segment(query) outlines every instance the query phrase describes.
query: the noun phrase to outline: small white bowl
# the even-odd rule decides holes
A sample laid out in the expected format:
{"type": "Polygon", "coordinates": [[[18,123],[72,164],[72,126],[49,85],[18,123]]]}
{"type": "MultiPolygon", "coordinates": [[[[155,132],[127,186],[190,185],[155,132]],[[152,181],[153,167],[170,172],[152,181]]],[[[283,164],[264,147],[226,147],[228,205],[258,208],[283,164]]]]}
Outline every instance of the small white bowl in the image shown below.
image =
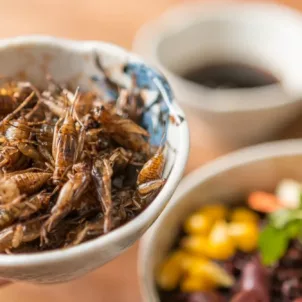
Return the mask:
{"type": "Polygon", "coordinates": [[[189,147],[189,140],[187,124],[182,112],[173,100],[173,95],[168,84],[164,78],[154,70],[148,67],[136,56],[116,46],[102,42],[90,41],[75,41],[39,36],[24,36],[0,41],[0,58],[1,74],[30,80],[36,85],[41,86],[45,85],[45,72],[49,72],[57,82],[71,83],[74,87],[79,86],[83,89],[95,88],[98,83],[92,83],[92,79],[100,78],[104,75],[95,65],[95,54],[101,56],[103,65],[107,68],[116,70],[114,80],[126,86],[131,82],[130,73],[135,72],[139,85],[144,85],[150,92],[146,101],[146,106],[153,102],[153,98],[159,96],[160,100],[146,112],[143,119],[147,125],[153,142],[159,143],[164,127],[159,121],[158,114],[168,122],[167,133],[167,158],[164,174],[167,179],[165,186],[149,206],[140,215],[121,227],[103,236],[71,248],[44,252],[35,254],[0,255],[0,277],[21,281],[28,281],[40,283],[51,283],[67,281],[76,278],[101,266],[117,256],[133,244],[157,218],[165,207],[176,188],[185,168],[189,147]],[[127,69],[120,68],[126,64],[127,69]]]}
{"type": "Polygon", "coordinates": [[[232,147],[238,147],[272,138],[275,133],[298,115],[302,106],[302,71],[302,15],[298,12],[287,7],[270,3],[215,2],[210,1],[203,3],[197,2],[181,4],[169,10],[156,20],[142,27],[137,34],[133,44],[133,49],[147,60],[162,70],[169,80],[176,94],[176,98],[183,106],[186,111],[194,116],[195,121],[198,117],[208,124],[214,138],[226,145],[232,147]],[[195,67],[216,63],[231,62],[240,63],[254,66],[272,73],[280,80],[280,84],[274,84],[261,87],[237,89],[211,89],[184,79],[179,75],[195,67]]]}
{"type": "Polygon", "coordinates": [[[200,168],[186,176],[182,181],[170,203],[162,215],[153,226],[146,234],[141,242],[139,253],[139,261],[138,265],[141,289],[144,302],[159,302],[159,298],[157,293],[154,275],[156,269],[170,249],[185,218],[192,212],[207,203],[214,202],[220,202],[225,204],[229,204],[244,200],[248,193],[255,190],[273,191],[279,181],[285,178],[291,178],[302,182],[302,140],[297,140],[288,140],[277,142],[267,143],[247,148],[234,152],[200,168]]]}

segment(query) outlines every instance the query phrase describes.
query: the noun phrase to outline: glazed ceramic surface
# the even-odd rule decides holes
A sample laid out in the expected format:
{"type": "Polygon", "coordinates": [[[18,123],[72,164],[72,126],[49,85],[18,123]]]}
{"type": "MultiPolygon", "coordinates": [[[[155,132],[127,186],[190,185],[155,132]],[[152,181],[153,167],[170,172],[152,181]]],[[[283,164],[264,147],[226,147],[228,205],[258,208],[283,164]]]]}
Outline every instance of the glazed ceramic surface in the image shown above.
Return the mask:
{"type": "Polygon", "coordinates": [[[148,302],[159,302],[154,279],[155,272],[161,262],[167,254],[175,240],[182,224],[188,215],[207,203],[214,203],[233,204],[244,201],[246,196],[251,192],[256,190],[273,191],[280,180],[287,178],[302,181],[302,140],[290,140],[263,144],[247,148],[234,152],[200,168],[183,179],[168,207],[160,218],[146,234],[141,243],[139,255],[139,272],[143,301],[148,302]]]}
{"type": "Polygon", "coordinates": [[[189,138],[187,124],[183,113],[175,103],[172,92],[169,85],[161,74],[145,65],[141,60],[134,55],[116,46],[107,43],[88,41],[73,41],[41,36],[31,36],[27,37],[21,37],[0,41],[0,71],[1,75],[32,81],[36,86],[43,88],[46,84],[45,74],[49,73],[57,82],[70,84],[74,89],[78,86],[83,90],[92,90],[100,91],[105,99],[109,100],[116,99],[115,91],[105,84],[103,71],[96,62],[100,61],[103,68],[107,70],[110,80],[122,87],[131,88],[133,75],[137,80],[137,86],[144,90],[144,113],[141,125],[149,131],[151,144],[158,145],[162,142],[166,143],[165,153],[167,159],[164,172],[164,176],[167,180],[166,184],[152,203],[137,217],[123,226],[101,237],[71,248],[34,254],[0,255],[0,277],[17,280],[44,283],[61,282],[71,280],[97,268],[116,257],[135,242],[151,225],[161,213],[175,190],[184,170],[187,159],[189,147],[189,138]]]}

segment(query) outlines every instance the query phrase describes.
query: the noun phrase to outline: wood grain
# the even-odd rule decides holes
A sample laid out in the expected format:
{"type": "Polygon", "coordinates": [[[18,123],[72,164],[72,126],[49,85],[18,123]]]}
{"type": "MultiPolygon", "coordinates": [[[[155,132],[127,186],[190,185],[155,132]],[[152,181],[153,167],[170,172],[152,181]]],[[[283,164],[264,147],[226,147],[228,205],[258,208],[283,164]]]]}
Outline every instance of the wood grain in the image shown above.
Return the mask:
{"type": "MultiPolygon", "coordinates": [[[[164,10],[178,1],[174,0],[82,0],[16,0],[6,1],[2,0],[0,14],[1,23],[0,32],[0,37],[7,37],[24,34],[45,34],[78,39],[91,39],[111,41],[130,49],[133,37],[136,31],[143,23],[156,17],[164,10]]],[[[141,301],[136,271],[137,249],[137,244],[123,255],[100,269],[78,280],[66,284],[49,286],[40,286],[24,284],[15,284],[3,287],[0,292],[0,301],[13,302],[84,302],[137,302],[141,301]]],[[[189,171],[225,152],[225,151],[214,146],[205,128],[200,127],[196,128],[194,120],[189,120],[192,131],[192,137],[191,154],[187,170],[189,171]]],[[[300,137],[302,132],[301,118],[280,134],[280,138],[291,137],[300,137]]],[[[284,3],[302,10],[302,2],[298,0],[284,0],[275,2],[284,3]]]]}

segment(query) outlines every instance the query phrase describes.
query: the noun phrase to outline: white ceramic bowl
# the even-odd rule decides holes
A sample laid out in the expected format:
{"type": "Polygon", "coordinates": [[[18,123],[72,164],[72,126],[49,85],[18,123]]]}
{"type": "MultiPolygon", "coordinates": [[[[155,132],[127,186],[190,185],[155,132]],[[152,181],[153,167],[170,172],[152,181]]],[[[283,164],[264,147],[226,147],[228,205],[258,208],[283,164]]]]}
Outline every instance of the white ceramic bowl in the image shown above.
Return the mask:
{"type": "MultiPolygon", "coordinates": [[[[302,69],[302,18],[300,13],[287,7],[271,3],[243,2],[223,2],[209,1],[205,3],[194,1],[191,3],[185,3],[170,9],[156,20],[142,27],[137,34],[133,44],[133,49],[147,60],[161,69],[170,81],[177,98],[186,110],[195,117],[195,122],[199,118],[210,127],[214,138],[231,147],[237,147],[272,138],[279,129],[283,127],[298,115],[302,106],[302,69]],[[211,89],[184,79],[179,74],[198,66],[207,66],[212,63],[228,62],[243,63],[266,70],[280,79],[280,85],[275,84],[261,87],[240,89],[211,89]]],[[[193,126],[198,129],[197,125],[193,126]]]]}
{"type": "Polygon", "coordinates": [[[143,301],[148,302],[159,302],[154,280],[154,272],[169,250],[185,218],[192,212],[206,203],[213,201],[229,204],[244,200],[248,193],[255,190],[265,190],[270,191],[274,189],[278,182],[284,178],[290,178],[302,181],[302,140],[286,140],[288,141],[273,142],[250,147],[234,152],[200,168],[186,176],[182,181],[169,205],[161,216],[153,226],[146,234],[141,243],[139,254],[139,272],[143,301]]]}
{"type": "Polygon", "coordinates": [[[34,254],[0,255],[0,278],[7,278],[15,280],[45,283],[63,282],[80,276],[101,266],[105,263],[116,257],[135,242],[157,218],[165,207],[176,188],[184,170],[188,154],[189,147],[188,128],[182,112],[174,102],[172,93],[165,79],[159,74],[145,65],[141,60],[134,55],[116,46],[107,43],[88,41],[73,41],[41,36],[31,36],[0,40],[0,58],[1,74],[15,77],[19,76],[30,80],[37,85],[42,87],[45,83],[45,71],[49,72],[58,82],[70,82],[75,88],[78,84],[82,89],[96,87],[98,82],[92,84],[92,79],[101,78],[103,73],[96,68],[94,58],[95,54],[101,55],[103,65],[107,68],[115,70],[113,79],[126,86],[130,83],[130,75],[133,71],[137,76],[139,85],[144,85],[149,91],[146,106],[153,102],[153,98],[159,96],[160,100],[143,116],[151,135],[151,140],[158,144],[165,127],[159,122],[158,114],[166,120],[180,121],[180,124],[170,121],[167,127],[167,138],[169,147],[167,151],[167,161],[164,172],[167,182],[153,202],[137,217],[123,226],[101,237],[71,248],[34,254]],[[128,67],[123,69],[120,65],[128,67]],[[171,115],[175,119],[170,119],[171,115]]]}

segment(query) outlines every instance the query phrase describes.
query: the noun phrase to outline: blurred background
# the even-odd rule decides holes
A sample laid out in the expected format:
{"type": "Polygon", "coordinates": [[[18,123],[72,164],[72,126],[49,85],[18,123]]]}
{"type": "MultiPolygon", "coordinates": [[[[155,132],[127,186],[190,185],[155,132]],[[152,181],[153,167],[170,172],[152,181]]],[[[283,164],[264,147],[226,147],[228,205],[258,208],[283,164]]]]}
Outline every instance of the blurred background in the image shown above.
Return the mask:
{"type": "MultiPolygon", "coordinates": [[[[23,0],[2,1],[0,13],[1,25],[1,38],[27,34],[45,34],[75,39],[102,40],[108,41],[130,49],[136,32],[144,23],[154,19],[167,9],[182,0],[78,0],[23,0]]],[[[17,301],[28,302],[48,302],[52,301],[61,302],[78,302],[82,301],[97,302],[137,302],[141,301],[136,271],[137,251],[137,244],[122,256],[98,270],[78,280],[63,285],[45,286],[38,286],[23,284],[15,284],[0,289],[0,301],[13,302],[17,301]]],[[[191,120],[192,142],[191,153],[187,172],[200,165],[222,154],[225,150],[212,148],[210,140],[207,140],[207,133],[202,129],[193,132],[195,122],[191,120]],[[202,143],[197,142],[202,138],[202,143]]],[[[301,117],[280,134],[280,138],[289,137],[299,137],[301,132],[301,117]]],[[[285,4],[302,11],[302,0],[283,0],[274,2],[285,4]]]]}

